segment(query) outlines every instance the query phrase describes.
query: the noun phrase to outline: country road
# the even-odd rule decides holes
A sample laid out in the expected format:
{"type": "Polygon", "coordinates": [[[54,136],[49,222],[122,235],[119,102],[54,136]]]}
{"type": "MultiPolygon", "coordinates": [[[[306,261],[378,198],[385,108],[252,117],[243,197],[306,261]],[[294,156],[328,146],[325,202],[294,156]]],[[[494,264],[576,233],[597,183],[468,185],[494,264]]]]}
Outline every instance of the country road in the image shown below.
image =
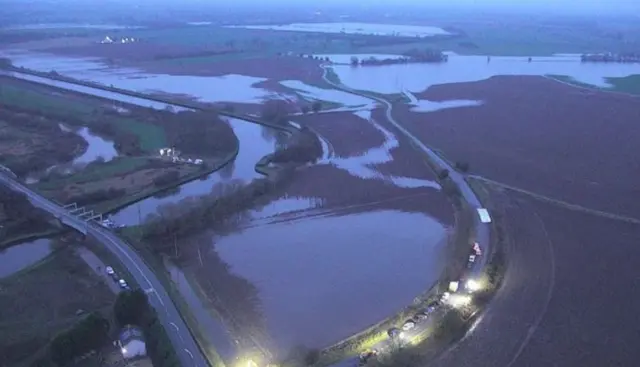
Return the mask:
{"type": "MultiPolygon", "coordinates": [[[[430,161],[436,165],[441,169],[445,169],[449,171],[449,177],[455,184],[460,189],[463,200],[473,209],[483,208],[480,201],[466,180],[466,176],[459,172],[433,150],[427,146],[419,139],[394,119],[392,115],[393,105],[385,99],[374,95],[370,95],[365,92],[355,90],[342,84],[335,83],[328,79],[327,74],[328,67],[322,64],[324,81],[339,90],[374,100],[385,106],[385,113],[387,121],[391,124],[419,150],[428,157],[430,161]]],[[[477,216],[475,218],[475,240],[481,248],[483,253],[488,254],[490,242],[490,229],[488,224],[481,222],[477,216]]],[[[481,256],[472,269],[470,275],[473,277],[480,275],[486,264],[486,256],[481,256]]]]}
{"type": "Polygon", "coordinates": [[[92,236],[101,243],[121,261],[141,288],[147,292],[151,304],[157,312],[159,318],[166,330],[175,349],[182,366],[206,367],[210,365],[202,354],[188,328],[163,286],[153,272],[131,247],[108,230],[92,223],[88,223],[68,213],[66,209],[52,202],[29,189],[0,171],[0,183],[14,190],[25,194],[34,205],[48,212],[57,218],[73,224],[79,228],[85,228],[88,235],[92,236]]]}

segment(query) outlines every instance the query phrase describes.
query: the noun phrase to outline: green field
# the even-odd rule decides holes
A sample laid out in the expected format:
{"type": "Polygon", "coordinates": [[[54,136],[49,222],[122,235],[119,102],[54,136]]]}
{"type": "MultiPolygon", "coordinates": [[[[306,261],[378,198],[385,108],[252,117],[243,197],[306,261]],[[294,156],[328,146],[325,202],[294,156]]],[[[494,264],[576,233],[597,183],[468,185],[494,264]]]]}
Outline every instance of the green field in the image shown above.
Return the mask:
{"type": "Polygon", "coordinates": [[[85,122],[87,127],[91,128],[91,123],[100,117],[113,124],[115,128],[138,136],[141,148],[145,151],[151,152],[167,145],[164,130],[157,126],[130,118],[113,115],[102,117],[95,116],[95,112],[105,108],[106,104],[96,99],[69,94],[54,94],[55,89],[15,80],[11,80],[11,83],[3,83],[0,87],[0,101],[7,105],[30,110],[57,118],[62,122],[69,121],[76,121],[80,119],[85,122]]]}

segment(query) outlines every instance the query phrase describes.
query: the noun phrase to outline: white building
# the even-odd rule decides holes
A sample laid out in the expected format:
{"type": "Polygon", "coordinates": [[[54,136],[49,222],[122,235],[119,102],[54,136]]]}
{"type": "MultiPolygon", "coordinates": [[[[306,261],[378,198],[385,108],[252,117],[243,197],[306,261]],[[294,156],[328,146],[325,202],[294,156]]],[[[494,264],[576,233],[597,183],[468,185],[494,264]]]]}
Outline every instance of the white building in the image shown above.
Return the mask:
{"type": "Polygon", "coordinates": [[[137,358],[146,356],[146,346],[143,335],[142,331],[137,327],[131,325],[127,325],[121,330],[119,338],[117,343],[121,350],[123,358],[128,359],[137,358]]]}

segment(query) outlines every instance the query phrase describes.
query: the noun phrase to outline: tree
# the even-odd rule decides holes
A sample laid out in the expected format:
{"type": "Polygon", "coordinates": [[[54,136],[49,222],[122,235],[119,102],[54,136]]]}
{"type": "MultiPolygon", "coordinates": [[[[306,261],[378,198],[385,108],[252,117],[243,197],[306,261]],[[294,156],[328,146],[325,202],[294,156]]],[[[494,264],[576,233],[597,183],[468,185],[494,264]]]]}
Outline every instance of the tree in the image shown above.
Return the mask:
{"type": "Polygon", "coordinates": [[[304,114],[306,114],[310,112],[310,107],[307,105],[303,105],[301,108],[301,112],[304,114]]]}
{"type": "Polygon", "coordinates": [[[313,350],[308,351],[304,359],[305,364],[308,366],[314,365],[319,359],[320,358],[320,354],[319,350],[315,349],[311,349],[313,350]]]}
{"type": "Polygon", "coordinates": [[[466,162],[456,162],[455,165],[456,170],[461,171],[459,172],[467,173],[469,170],[469,164],[466,162]]]}
{"type": "Polygon", "coordinates": [[[145,315],[149,312],[149,307],[147,295],[140,288],[133,291],[126,291],[120,292],[114,305],[114,315],[117,322],[120,326],[131,324],[134,325],[140,325],[143,323],[145,315]]]}
{"type": "Polygon", "coordinates": [[[438,174],[438,178],[441,180],[447,179],[449,176],[449,170],[447,169],[442,169],[438,174]]]}
{"type": "Polygon", "coordinates": [[[313,112],[316,113],[320,111],[322,107],[322,103],[319,101],[315,101],[314,103],[313,101],[312,108],[313,112]]]}
{"type": "Polygon", "coordinates": [[[360,64],[360,60],[356,56],[352,56],[350,62],[352,66],[358,66],[360,64]]]}

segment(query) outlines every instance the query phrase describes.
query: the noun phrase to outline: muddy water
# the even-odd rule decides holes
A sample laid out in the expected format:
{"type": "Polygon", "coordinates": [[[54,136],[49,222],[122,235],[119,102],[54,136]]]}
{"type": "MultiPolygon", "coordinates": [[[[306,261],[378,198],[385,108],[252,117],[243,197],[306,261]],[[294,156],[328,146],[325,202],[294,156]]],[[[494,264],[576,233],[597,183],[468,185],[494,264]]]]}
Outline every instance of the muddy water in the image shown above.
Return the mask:
{"type": "MultiPolygon", "coordinates": [[[[329,345],[393,314],[408,304],[435,281],[443,266],[441,256],[446,228],[435,220],[424,215],[389,211],[378,211],[344,216],[309,219],[250,228],[238,233],[215,239],[215,248],[221,259],[230,265],[231,272],[248,280],[258,288],[262,311],[267,321],[268,331],[277,349],[270,351],[281,356],[294,346],[299,344],[316,348],[329,345]]],[[[199,266],[195,258],[192,266],[199,266]]]]}
{"type": "Polygon", "coordinates": [[[48,239],[41,239],[22,243],[10,247],[4,250],[0,250],[0,278],[6,277],[30,266],[45,258],[47,256],[52,252],[51,245],[51,241],[48,239]]]}
{"type": "Polygon", "coordinates": [[[624,77],[640,73],[640,68],[634,64],[596,63],[581,63],[578,55],[561,55],[549,57],[533,57],[530,63],[526,57],[492,57],[490,63],[485,56],[470,56],[450,55],[448,63],[439,64],[403,64],[353,68],[345,65],[334,65],[334,70],[338,75],[342,83],[354,89],[371,91],[388,94],[400,93],[404,90],[415,92],[423,91],[432,85],[454,83],[478,81],[498,75],[565,75],[573,78],[577,81],[600,87],[608,87],[604,77],[624,77]]]}

